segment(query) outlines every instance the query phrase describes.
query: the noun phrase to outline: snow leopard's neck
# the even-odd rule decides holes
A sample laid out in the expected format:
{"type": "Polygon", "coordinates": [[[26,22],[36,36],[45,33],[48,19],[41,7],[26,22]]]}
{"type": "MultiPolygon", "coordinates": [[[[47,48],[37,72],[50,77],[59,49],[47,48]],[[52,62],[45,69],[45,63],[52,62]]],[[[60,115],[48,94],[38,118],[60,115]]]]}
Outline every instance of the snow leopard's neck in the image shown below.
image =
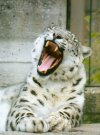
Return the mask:
{"type": "Polygon", "coordinates": [[[77,88],[78,90],[83,89],[86,82],[86,75],[84,67],[84,65],[82,64],[77,73],[75,75],[74,74],[72,78],[68,78],[67,75],[66,71],[65,73],[63,69],[61,69],[63,70],[59,69],[56,71],[50,76],[46,77],[42,77],[37,74],[32,72],[28,75],[27,79],[27,83],[29,83],[32,87],[51,88],[53,85],[53,88],[59,88],[57,87],[62,88],[63,86],[63,88],[67,86],[67,87],[71,89],[75,89],[77,88]]]}

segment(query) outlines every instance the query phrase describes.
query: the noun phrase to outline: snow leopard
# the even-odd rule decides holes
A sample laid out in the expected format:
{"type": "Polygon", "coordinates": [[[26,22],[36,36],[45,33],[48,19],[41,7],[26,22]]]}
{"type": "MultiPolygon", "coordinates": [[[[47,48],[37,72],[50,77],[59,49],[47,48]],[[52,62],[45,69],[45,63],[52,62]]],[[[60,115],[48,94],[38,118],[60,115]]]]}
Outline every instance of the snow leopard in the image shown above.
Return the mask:
{"type": "Polygon", "coordinates": [[[83,113],[84,100],[85,100],[84,96],[84,92],[86,81],[86,73],[83,60],[91,55],[91,50],[89,47],[83,46],[75,35],[69,31],[59,27],[52,26],[46,29],[46,31],[39,35],[33,44],[32,55],[32,68],[31,72],[27,76],[26,82],[20,90],[16,97],[11,104],[5,121],[6,122],[5,126],[5,130],[12,131],[16,131],[36,133],[41,132],[51,132],[70,131],[71,129],[80,125],[83,113]]]}

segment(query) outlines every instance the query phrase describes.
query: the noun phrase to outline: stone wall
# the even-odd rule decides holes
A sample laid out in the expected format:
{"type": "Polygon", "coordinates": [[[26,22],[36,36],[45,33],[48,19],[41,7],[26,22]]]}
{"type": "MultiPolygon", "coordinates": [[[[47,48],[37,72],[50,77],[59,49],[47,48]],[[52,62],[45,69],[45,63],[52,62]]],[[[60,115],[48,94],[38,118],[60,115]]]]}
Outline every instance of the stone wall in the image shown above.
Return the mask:
{"type": "Polygon", "coordinates": [[[84,123],[100,123],[100,88],[98,87],[88,87],[87,89],[86,87],[85,96],[85,103],[84,110],[83,119],[84,123]]]}

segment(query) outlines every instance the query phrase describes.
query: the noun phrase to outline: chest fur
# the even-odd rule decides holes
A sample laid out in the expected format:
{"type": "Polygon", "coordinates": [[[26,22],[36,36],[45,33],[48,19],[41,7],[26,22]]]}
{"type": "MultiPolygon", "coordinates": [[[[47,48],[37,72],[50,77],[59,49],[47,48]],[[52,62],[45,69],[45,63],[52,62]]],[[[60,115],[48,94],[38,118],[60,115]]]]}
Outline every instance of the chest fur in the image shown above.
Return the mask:
{"type": "MultiPolygon", "coordinates": [[[[73,89],[71,85],[72,84],[64,83],[60,83],[62,82],[56,83],[52,83],[50,82],[47,84],[42,85],[42,87],[29,87],[28,90],[29,94],[28,95],[31,97],[29,97],[32,101],[35,100],[36,100],[40,99],[43,103],[45,106],[50,106],[48,107],[54,108],[59,106],[65,104],[65,103],[67,100],[68,99],[72,96],[76,95],[76,93],[75,89],[73,93],[72,89],[73,89]]],[[[27,95],[27,94],[26,92],[26,97],[27,95]]]]}

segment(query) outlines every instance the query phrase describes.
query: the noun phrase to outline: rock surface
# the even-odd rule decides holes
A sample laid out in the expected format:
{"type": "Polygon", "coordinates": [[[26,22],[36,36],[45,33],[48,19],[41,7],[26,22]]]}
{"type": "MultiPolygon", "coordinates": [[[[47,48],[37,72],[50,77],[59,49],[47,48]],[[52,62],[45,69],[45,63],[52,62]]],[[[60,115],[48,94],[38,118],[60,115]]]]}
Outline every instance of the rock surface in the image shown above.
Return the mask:
{"type": "Polygon", "coordinates": [[[78,127],[74,129],[70,132],[64,132],[54,133],[50,132],[46,133],[36,133],[38,134],[34,133],[30,133],[18,132],[7,132],[0,134],[1,135],[100,135],[100,124],[85,124],[81,125],[81,127],[78,127]]]}

